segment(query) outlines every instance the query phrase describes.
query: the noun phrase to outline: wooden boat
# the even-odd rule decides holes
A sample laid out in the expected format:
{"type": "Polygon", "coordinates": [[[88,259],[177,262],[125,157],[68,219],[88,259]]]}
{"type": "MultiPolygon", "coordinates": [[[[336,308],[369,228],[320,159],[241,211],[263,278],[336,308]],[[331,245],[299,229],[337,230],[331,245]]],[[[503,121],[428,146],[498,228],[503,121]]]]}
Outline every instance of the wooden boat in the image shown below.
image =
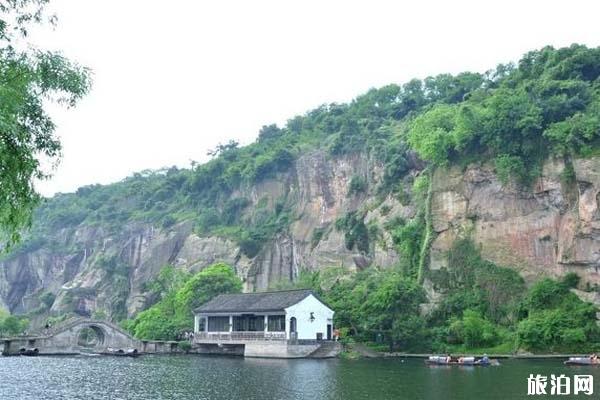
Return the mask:
{"type": "Polygon", "coordinates": [[[565,361],[564,362],[565,365],[590,366],[596,366],[600,365],[600,360],[598,359],[595,360],[588,356],[589,357],[569,357],[569,359],[565,361]]]}
{"type": "Polygon", "coordinates": [[[29,348],[21,347],[19,350],[19,354],[25,356],[35,356],[39,355],[39,349],[37,348],[29,348]]]}
{"type": "Polygon", "coordinates": [[[127,350],[111,348],[107,348],[106,351],[99,353],[102,355],[112,356],[131,357],[137,357],[140,355],[137,349],[127,349],[127,350]]]}
{"type": "Polygon", "coordinates": [[[495,366],[500,365],[499,361],[495,359],[490,359],[486,357],[476,357],[472,356],[466,357],[450,357],[450,361],[448,356],[431,356],[424,360],[427,365],[436,365],[459,366],[495,366]]]}

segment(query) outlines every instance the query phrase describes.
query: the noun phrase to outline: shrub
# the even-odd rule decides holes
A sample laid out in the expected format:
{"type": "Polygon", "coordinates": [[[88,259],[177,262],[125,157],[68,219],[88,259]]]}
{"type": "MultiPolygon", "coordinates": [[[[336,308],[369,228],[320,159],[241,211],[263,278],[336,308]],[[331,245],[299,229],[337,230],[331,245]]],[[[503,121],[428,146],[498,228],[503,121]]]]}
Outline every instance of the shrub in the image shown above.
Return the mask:
{"type": "Polygon", "coordinates": [[[479,312],[474,310],[469,309],[464,311],[462,319],[453,319],[450,324],[448,331],[455,339],[457,343],[463,343],[469,347],[493,346],[496,342],[497,337],[496,330],[497,328],[489,321],[483,318],[479,312]]]}
{"type": "Polygon", "coordinates": [[[571,273],[567,273],[561,280],[561,283],[567,288],[576,288],[578,285],[580,281],[580,277],[575,273],[573,272],[569,272],[571,273]]]}
{"type": "Polygon", "coordinates": [[[168,215],[164,217],[162,221],[162,227],[163,229],[167,229],[175,224],[177,221],[173,216],[169,215],[168,215]]]}
{"type": "Polygon", "coordinates": [[[427,192],[430,184],[430,179],[427,174],[423,173],[415,178],[413,185],[413,194],[416,201],[421,202],[425,201],[427,196],[427,192]]]}
{"type": "Polygon", "coordinates": [[[319,243],[323,237],[324,233],[325,235],[326,228],[315,228],[312,233],[311,240],[311,249],[314,249],[319,243]]]}
{"type": "Polygon", "coordinates": [[[596,307],[589,303],[584,303],[561,282],[556,282],[549,279],[544,279],[533,286],[525,302],[527,317],[520,322],[517,330],[520,346],[530,349],[541,349],[553,351],[586,351],[591,343],[597,342],[600,338],[600,329],[596,323],[596,307]]]}
{"type": "Polygon", "coordinates": [[[462,323],[463,327],[464,343],[468,346],[472,347],[483,346],[489,346],[493,345],[496,337],[495,328],[492,323],[483,318],[479,313],[473,310],[466,310],[463,315],[462,323]]]}
{"type": "Polygon", "coordinates": [[[566,287],[558,282],[548,278],[545,278],[535,283],[530,290],[528,296],[525,301],[527,306],[530,310],[540,310],[552,308],[558,306],[562,301],[567,292],[566,287]]]}
{"type": "Polygon", "coordinates": [[[238,221],[242,211],[250,204],[249,200],[245,198],[238,197],[226,201],[223,209],[222,216],[222,220],[225,224],[230,225],[238,221]]]}
{"type": "Polygon", "coordinates": [[[518,181],[522,181],[526,179],[526,169],[522,159],[518,156],[512,156],[505,154],[503,154],[496,157],[495,162],[495,167],[498,178],[502,184],[507,185],[512,178],[518,181]]]}
{"type": "Polygon", "coordinates": [[[13,336],[22,334],[28,328],[29,324],[29,320],[25,318],[11,315],[4,311],[5,310],[0,309],[0,337],[5,336],[13,336]]]}
{"type": "MultiPolygon", "coordinates": [[[[391,232],[393,241],[402,257],[401,262],[407,275],[416,276],[418,270],[421,250],[425,229],[425,220],[421,213],[408,222],[401,220],[396,220],[396,225],[391,232]]],[[[388,229],[392,226],[387,225],[388,229]]]]}
{"type": "Polygon", "coordinates": [[[186,353],[186,354],[191,350],[192,346],[190,342],[188,341],[179,341],[177,345],[178,349],[186,353]]]}
{"type": "Polygon", "coordinates": [[[350,181],[347,195],[350,196],[355,195],[366,192],[367,188],[367,183],[365,179],[361,176],[357,175],[353,175],[350,181]]]}
{"type": "Polygon", "coordinates": [[[344,217],[336,219],[335,226],[338,231],[344,231],[345,245],[348,250],[352,250],[356,247],[361,253],[369,253],[369,237],[368,230],[364,222],[364,216],[359,215],[357,211],[347,213],[344,217]]]}
{"type": "Polygon", "coordinates": [[[40,295],[39,299],[46,309],[50,309],[54,303],[56,296],[54,293],[46,291],[41,295],[40,295]]]}

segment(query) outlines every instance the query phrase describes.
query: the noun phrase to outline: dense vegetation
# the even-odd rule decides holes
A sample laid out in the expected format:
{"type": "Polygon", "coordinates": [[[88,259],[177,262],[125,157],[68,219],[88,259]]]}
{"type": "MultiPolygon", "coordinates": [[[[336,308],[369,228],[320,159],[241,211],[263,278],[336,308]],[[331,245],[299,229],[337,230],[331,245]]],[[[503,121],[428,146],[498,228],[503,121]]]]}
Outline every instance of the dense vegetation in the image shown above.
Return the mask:
{"type": "Polygon", "coordinates": [[[597,144],[600,122],[600,49],[590,49],[577,45],[557,50],[549,48],[529,53],[520,60],[517,67],[499,67],[494,74],[494,78],[470,93],[458,104],[437,104],[413,120],[408,136],[411,146],[425,159],[437,165],[494,158],[498,174],[505,182],[512,177],[524,183],[529,182],[539,174],[541,162],[550,155],[564,156],[589,154],[597,144]]]}
{"type": "Polygon", "coordinates": [[[1,309],[0,310],[0,337],[5,337],[16,336],[26,332],[29,324],[29,321],[25,318],[17,316],[11,315],[7,312],[1,309]]]}
{"type": "MultiPolygon", "coordinates": [[[[406,276],[403,270],[369,268],[354,274],[342,268],[331,268],[303,274],[294,286],[311,288],[336,310],[335,323],[341,329],[344,339],[380,343],[382,350],[407,351],[465,352],[475,350],[508,354],[520,350],[585,352],[600,348],[600,328],[596,325],[595,306],[582,301],[568,289],[577,285],[579,278],[574,274],[567,275],[559,282],[546,278],[527,289],[523,280],[514,269],[500,267],[482,259],[477,249],[469,238],[456,241],[448,256],[448,267],[431,274],[437,291],[444,295],[441,302],[428,311],[419,308],[425,300],[425,292],[415,279],[406,276]]],[[[278,284],[275,288],[288,287],[291,284],[278,284]]]]}
{"type": "Polygon", "coordinates": [[[175,340],[182,332],[193,331],[193,310],[219,294],[241,292],[242,284],[231,267],[224,264],[219,263],[210,266],[193,275],[171,267],[166,267],[162,269],[157,278],[148,284],[148,288],[156,297],[157,303],[139,314],[132,320],[123,322],[124,327],[133,333],[137,338],[144,339],[175,340]]]}

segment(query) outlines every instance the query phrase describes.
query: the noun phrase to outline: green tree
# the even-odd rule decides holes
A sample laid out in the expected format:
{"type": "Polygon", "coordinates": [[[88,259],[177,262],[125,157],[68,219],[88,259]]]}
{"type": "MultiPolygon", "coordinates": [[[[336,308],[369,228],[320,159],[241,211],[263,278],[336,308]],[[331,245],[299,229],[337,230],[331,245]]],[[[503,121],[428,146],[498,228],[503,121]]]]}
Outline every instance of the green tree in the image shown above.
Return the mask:
{"type": "Polygon", "coordinates": [[[413,279],[407,278],[395,270],[379,270],[375,268],[368,268],[356,273],[351,273],[343,268],[328,268],[322,271],[302,274],[298,287],[310,288],[314,290],[335,310],[335,326],[347,330],[357,339],[372,340],[378,334],[383,334],[392,348],[400,345],[403,349],[412,348],[422,342],[425,332],[424,320],[419,316],[419,304],[425,301],[424,291],[413,279]]]}
{"type": "Polygon", "coordinates": [[[378,273],[377,280],[370,280],[369,285],[372,289],[360,309],[361,313],[360,318],[366,322],[365,328],[369,331],[374,332],[378,331],[387,333],[391,351],[398,344],[405,348],[417,344],[421,339],[420,335],[424,327],[423,321],[419,316],[419,305],[425,301],[425,294],[420,285],[413,280],[405,277],[395,271],[378,273]]]}
{"type": "Polygon", "coordinates": [[[559,282],[547,278],[539,281],[533,285],[523,303],[524,312],[527,316],[518,325],[517,332],[520,346],[531,350],[541,349],[555,351],[588,351],[592,343],[597,343],[600,339],[600,329],[596,323],[596,316],[597,308],[590,303],[585,303],[569,290],[572,285],[577,283],[578,279],[573,274],[568,274],[559,282]]]}
{"type": "Polygon", "coordinates": [[[41,158],[56,163],[60,156],[61,145],[55,134],[55,126],[45,110],[44,101],[50,100],[71,107],[89,90],[90,82],[88,70],[73,63],[59,54],[36,49],[23,51],[19,51],[13,42],[16,36],[26,35],[28,23],[43,21],[43,9],[48,0],[15,0],[0,3],[0,170],[0,228],[3,232],[3,242],[12,245],[19,240],[22,229],[30,224],[33,209],[39,202],[40,198],[34,187],[34,180],[48,178],[48,173],[41,167],[41,158]]]}
{"type": "Polygon", "coordinates": [[[161,292],[161,300],[146,310],[138,314],[133,321],[125,324],[129,330],[133,332],[136,337],[143,339],[168,340],[175,340],[180,332],[193,329],[193,309],[203,304],[219,294],[240,292],[242,288],[242,283],[230,266],[222,263],[216,263],[191,276],[180,273],[170,266],[163,269],[150,289],[161,292]]]}
{"type": "Polygon", "coordinates": [[[433,162],[435,164],[442,165],[447,163],[449,154],[456,144],[455,138],[453,132],[456,126],[456,106],[448,105],[438,105],[429,111],[415,118],[408,136],[409,143],[423,159],[433,162]]]}
{"type": "Polygon", "coordinates": [[[232,267],[223,263],[216,263],[204,269],[185,282],[181,289],[177,291],[175,298],[178,312],[188,316],[192,315],[193,309],[198,307],[216,296],[220,294],[233,293],[239,293],[242,289],[242,282],[236,275],[232,267]]]}
{"type": "Polygon", "coordinates": [[[449,329],[459,342],[464,343],[467,347],[489,346],[494,345],[497,337],[496,328],[492,323],[484,318],[478,311],[469,309],[464,311],[462,319],[454,319],[451,323],[449,329]]]}
{"type": "Polygon", "coordinates": [[[27,329],[29,325],[29,321],[27,319],[11,315],[7,312],[1,309],[0,310],[0,337],[9,336],[20,335],[27,329]]]}
{"type": "Polygon", "coordinates": [[[159,299],[163,298],[168,294],[176,291],[180,289],[186,281],[190,278],[190,274],[185,270],[168,265],[162,268],[161,269],[156,277],[145,285],[145,289],[155,296],[159,299]]]}

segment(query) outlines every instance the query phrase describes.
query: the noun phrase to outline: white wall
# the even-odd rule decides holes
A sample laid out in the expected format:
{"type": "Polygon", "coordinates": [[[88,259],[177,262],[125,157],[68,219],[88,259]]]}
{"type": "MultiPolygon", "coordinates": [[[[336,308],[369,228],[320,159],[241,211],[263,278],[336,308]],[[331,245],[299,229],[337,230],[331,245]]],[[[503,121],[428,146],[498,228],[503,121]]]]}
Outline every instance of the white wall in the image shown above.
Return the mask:
{"type": "Polygon", "coordinates": [[[333,325],[333,314],[335,313],[326,306],[313,295],[310,295],[298,303],[286,309],[286,334],[289,339],[290,327],[290,321],[293,316],[297,321],[297,327],[298,339],[316,339],[318,331],[323,334],[323,339],[327,339],[327,324],[333,325]],[[312,312],[315,319],[312,323],[310,320],[310,313],[312,312]]]}

